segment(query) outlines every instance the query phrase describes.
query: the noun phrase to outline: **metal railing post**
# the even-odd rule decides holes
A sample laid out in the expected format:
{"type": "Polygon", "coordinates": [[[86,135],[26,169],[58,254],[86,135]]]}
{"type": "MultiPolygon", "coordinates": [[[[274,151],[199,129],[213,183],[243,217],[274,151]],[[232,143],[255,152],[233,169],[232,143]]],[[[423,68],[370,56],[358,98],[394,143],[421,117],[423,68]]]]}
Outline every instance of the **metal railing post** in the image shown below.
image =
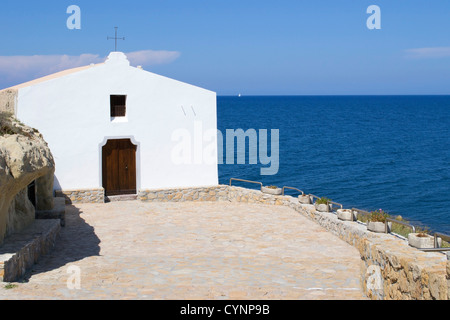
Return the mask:
{"type": "Polygon", "coordinates": [[[232,186],[232,181],[237,181],[251,183],[260,185],[260,190],[262,190],[263,184],[260,182],[253,181],[240,179],[235,178],[231,178],[230,181],[230,186],[232,186]]]}
{"type": "Polygon", "coordinates": [[[388,230],[388,222],[390,222],[400,224],[405,226],[411,228],[413,233],[415,233],[416,230],[414,226],[410,224],[394,219],[390,218],[386,218],[385,229],[385,233],[389,233],[388,230]]]}
{"type": "Polygon", "coordinates": [[[284,186],[282,190],[282,194],[283,196],[285,195],[284,190],[286,189],[290,189],[300,192],[302,195],[303,197],[304,193],[303,191],[296,188],[284,186]]]}

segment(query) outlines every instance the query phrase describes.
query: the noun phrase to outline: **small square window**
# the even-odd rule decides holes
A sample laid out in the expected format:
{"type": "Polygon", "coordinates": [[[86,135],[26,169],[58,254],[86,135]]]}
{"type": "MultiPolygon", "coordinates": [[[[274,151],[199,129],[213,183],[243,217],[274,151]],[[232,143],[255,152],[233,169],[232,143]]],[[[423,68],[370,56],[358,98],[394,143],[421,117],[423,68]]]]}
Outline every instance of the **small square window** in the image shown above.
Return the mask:
{"type": "Polygon", "coordinates": [[[115,118],[116,117],[125,117],[126,115],[126,100],[127,96],[125,95],[111,95],[110,98],[110,107],[111,117],[115,118]]]}

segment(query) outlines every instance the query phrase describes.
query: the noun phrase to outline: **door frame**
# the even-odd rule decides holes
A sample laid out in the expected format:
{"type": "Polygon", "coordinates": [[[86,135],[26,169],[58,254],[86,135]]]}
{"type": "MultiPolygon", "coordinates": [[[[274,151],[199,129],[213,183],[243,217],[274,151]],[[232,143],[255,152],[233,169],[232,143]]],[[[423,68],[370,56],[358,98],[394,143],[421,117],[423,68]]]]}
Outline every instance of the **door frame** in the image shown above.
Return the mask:
{"type": "Polygon", "coordinates": [[[114,140],[129,139],[136,147],[136,192],[139,193],[141,186],[141,152],[140,143],[132,136],[106,136],[100,144],[98,148],[99,152],[99,187],[103,189],[103,148],[109,140],[114,140]]]}

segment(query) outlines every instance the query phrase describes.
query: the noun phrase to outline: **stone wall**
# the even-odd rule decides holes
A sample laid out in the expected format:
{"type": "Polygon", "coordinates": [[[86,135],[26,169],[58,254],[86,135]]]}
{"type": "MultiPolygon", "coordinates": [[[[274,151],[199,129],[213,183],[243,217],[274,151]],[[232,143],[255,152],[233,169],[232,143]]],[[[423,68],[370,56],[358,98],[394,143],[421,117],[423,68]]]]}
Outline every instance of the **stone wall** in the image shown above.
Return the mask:
{"type": "Polygon", "coordinates": [[[12,282],[17,281],[23,277],[26,273],[38,260],[41,256],[46,254],[54,247],[61,228],[60,221],[56,220],[35,220],[33,224],[20,232],[14,234],[6,240],[4,244],[0,249],[0,281],[7,282],[12,282]]]}
{"type": "Polygon", "coordinates": [[[96,188],[98,189],[72,190],[59,190],[55,191],[55,196],[65,198],[66,204],[89,203],[105,203],[105,193],[103,188],[96,188]]]}
{"type": "Polygon", "coordinates": [[[16,109],[15,111],[17,100],[17,94],[18,94],[17,90],[13,89],[7,89],[9,90],[4,90],[0,91],[0,112],[8,112],[14,114],[15,114],[16,109]]]}
{"type": "Polygon", "coordinates": [[[414,300],[446,300],[450,299],[449,290],[448,274],[446,268],[447,262],[445,256],[439,253],[427,253],[408,246],[407,242],[399,239],[392,239],[393,235],[381,235],[377,237],[369,237],[363,241],[360,250],[362,260],[361,277],[361,281],[368,297],[375,299],[414,300]]]}
{"type": "Polygon", "coordinates": [[[381,234],[369,232],[363,223],[338,220],[336,213],[318,212],[313,205],[300,204],[296,198],[288,196],[273,196],[264,194],[259,191],[235,187],[229,187],[229,201],[278,205],[287,205],[303,215],[313,220],[330,232],[358,249],[361,257],[361,281],[362,289],[369,298],[376,299],[415,299],[419,300],[426,299],[438,299],[445,300],[450,299],[450,274],[447,266],[448,262],[446,256],[440,253],[426,253],[409,246],[406,241],[389,234],[381,234]]]}
{"type": "MultiPolygon", "coordinates": [[[[169,189],[139,190],[137,198],[142,201],[163,202],[203,201],[228,201],[228,186],[211,186],[209,187],[185,188],[169,189]]],[[[62,197],[66,199],[66,204],[87,203],[105,203],[105,191],[102,187],[97,189],[56,190],[55,194],[56,197],[62,197]]]]}
{"type": "Polygon", "coordinates": [[[447,282],[447,286],[448,290],[447,295],[447,300],[450,300],[450,255],[448,252],[447,255],[447,262],[446,266],[447,282]]]}
{"type": "Polygon", "coordinates": [[[419,300],[433,299],[450,300],[450,264],[445,255],[438,253],[426,253],[409,246],[406,241],[390,234],[382,234],[369,232],[364,224],[357,222],[343,221],[338,219],[336,213],[321,212],[317,211],[314,206],[299,203],[298,198],[290,196],[278,196],[261,193],[261,191],[231,186],[217,186],[213,187],[178,189],[150,190],[141,191],[138,198],[142,201],[167,202],[172,201],[225,201],[288,206],[304,216],[313,220],[330,232],[359,250],[361,258],[361,288],[370,299],[393,299],[400,300],[415,299],[419,300]]]}
{"type": "Polygon", "coordinates": [[[144,190],[140,190],[138,194],[138,199],[142,201],[157,202],[174,202],[197,201],[228,201],[228,186],[213,186],[211,187],[188,188],[168,189],[144,190]]]}

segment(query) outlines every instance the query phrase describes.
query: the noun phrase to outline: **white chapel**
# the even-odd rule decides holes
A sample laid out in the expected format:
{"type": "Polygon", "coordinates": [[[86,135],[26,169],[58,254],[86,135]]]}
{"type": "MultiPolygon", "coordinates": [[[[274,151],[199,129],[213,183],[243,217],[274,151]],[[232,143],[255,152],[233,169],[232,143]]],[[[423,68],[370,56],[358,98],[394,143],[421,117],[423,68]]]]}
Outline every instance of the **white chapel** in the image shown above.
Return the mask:
{"type": "MultiPolygon", "coordinates": [[[[203,139],[202,132],[215,132],[216,136],[209,137],[209,152],[217,155],[217,100],[214,92],[148,72],[139,67],[132,67],[124,52],[112,52],[104,63],[67,70],[0,91],[0,96],[8,96],[11,110],[19,120],[41,132],[54,156],[56,165],[54,191],[103,189],[107,196],[136,194],[141,190],[209,186],[218,185],[218,167],[217,156],[215,161],[174,161],[174,149],[179,148],[180,140],[174,140],[174,132],[184,133],[190,137],[184,137],[185,142],[203,139]]],[[[187,143],[186,148],[194,148],[194,144],[187,143]]]]}

